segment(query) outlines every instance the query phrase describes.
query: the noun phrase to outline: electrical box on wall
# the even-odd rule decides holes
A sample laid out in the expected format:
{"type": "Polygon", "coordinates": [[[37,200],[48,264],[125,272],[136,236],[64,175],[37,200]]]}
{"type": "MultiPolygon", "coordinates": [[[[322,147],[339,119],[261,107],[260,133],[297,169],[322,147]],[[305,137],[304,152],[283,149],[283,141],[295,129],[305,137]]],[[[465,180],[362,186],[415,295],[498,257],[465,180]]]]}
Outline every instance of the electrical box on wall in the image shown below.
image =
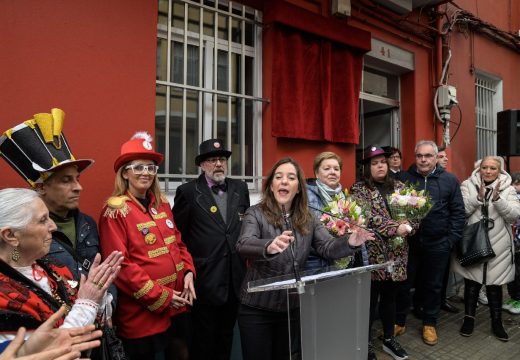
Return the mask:
{"type": "Polygon", "coordinates": [[[456,89],[454,86],[446,85],[441,85],[438,90],[438,94],[437,103],[439,108],[447,108],[459,103],[458,102],[456,96],[456,89]]]}
{"type": "Polygon", "coordinates": [[[351,15],[351,4],[350,0],[333,0],[331,6],[331,11],[333,15],[338,16],[346,17],[351,15]]]}

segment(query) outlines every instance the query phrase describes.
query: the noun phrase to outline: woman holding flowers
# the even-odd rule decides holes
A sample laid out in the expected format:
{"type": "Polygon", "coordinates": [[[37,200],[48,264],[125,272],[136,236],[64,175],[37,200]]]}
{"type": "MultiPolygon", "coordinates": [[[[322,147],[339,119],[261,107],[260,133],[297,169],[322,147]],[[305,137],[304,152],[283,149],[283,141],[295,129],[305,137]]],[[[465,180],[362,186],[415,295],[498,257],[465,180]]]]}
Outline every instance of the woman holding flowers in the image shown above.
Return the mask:
{"type": "Polygon", "coordinates": [[[463,324],[460,330],[461,336],[469,336],[473,334],[477,301],[480,288],[485,284],[492,323],[492,331],[499,340],[508,341],[508,335],[503,326],[501,318],[502,306],[502,285],[512,281],[515,277],[513,239],[511,225],[520,217],[520,204],[516,196],[516,192],[511,183],[511,177],[504,169],[504,162],[501,157],[493,156],[488,156],[476,162],[474,170],[469,178],[462,183],[461,190],[464,202],[466,216],[469,224],[478,222],[482,215],[482,206],[487,207],[488,216],[492,225],[489,226],[489,239],[496,256],[486,262],[468,266],[463,268],[455,258],[452,262],[453,271],[464,277],[464,291],[465,313],[463,324]]]}
{"type": "MultiPolygon", "coordinates": [[[[362,229],[357,229],[339,238],[334,238],[320,222],[309,210],[306,185],[300,165],[290,158],[284,158],[274,165],[268,175],[265,183],[261,202],[247,210],[244,216],[240,236],[236,247],[241,256],[247,260],[247,271],[241,291],[238,321],[240,328],[243,358],[250,360],[289,359],[289,335],[287,316],[287,292],[282,290],[278,291],[247,293],[248,282],[276,276],[293,274],[293,261],[304,265],[312,245],[319,255],[328,259],[347,256],[354,253],[355,249],[367,240],[373,239],[373,235],[362,229]],[[287,226],[286,219],[291,225],[287,226]]],[[[298,310],[298,297],[290,298],[290,308],[298,310]]]]}
{"type": "Polygon", "coordinates": [[[390,260],[394,260],[393,272],[389,272],[386,268],[372,272],[369,333],[369,352],[368,359],[377,359],[370,340],[370,333],[376,310],[376,306],[379,299],[379,313],[383,326],[384,335],[383,344],[383,350],[389,354],[395,359],[408,359],[407,353],[394,338],[395,308],[395,301],[399,282],[406,280],[406,268],[408,253],[408,246],[406,241],[395,240],[407,236],[412,230],[412,224],[406,220],[397,221],[392,218],[386,198],[396,191],[404,188],[404,184],[389,176],[389,168],[387,160],[390,154],[379,147],[371,146],[364,151],[364,176],[363,180],[354,184],[350,190],[350,194],[357,202],[365,205],[369,212],[366,216],[367,220],[366,226],[381,235],[377,240],[366,242],[369,264],[380,264],[390,260]]]}
{"type": "MultiPolygon", "coordinates": [[[[342,166],[342,159],[336,154],[332,152],[322,152],[315,157],[313,167],[316,179],[308,179],[307,184],[307,190],[309,205],[312,213],[319,219],[323,214],[322,210],[331,202],[340,199],[345,199],[345,194],[343,193],[340,181],[342,166]]],[[[311,247],[311,252],[305,265],[305,270],[310,270],[319,269],[328,266],[329,262],[319,256],[315,250],[311,247]]]]}

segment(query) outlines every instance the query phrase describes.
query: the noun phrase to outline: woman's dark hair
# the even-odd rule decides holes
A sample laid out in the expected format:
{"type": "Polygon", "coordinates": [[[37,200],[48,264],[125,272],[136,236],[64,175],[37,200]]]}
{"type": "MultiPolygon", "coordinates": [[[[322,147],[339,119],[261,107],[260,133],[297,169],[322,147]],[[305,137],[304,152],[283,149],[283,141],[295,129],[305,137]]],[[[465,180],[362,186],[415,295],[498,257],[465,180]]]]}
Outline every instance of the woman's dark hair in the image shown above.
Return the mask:
{"type": "Polygon", "coordinates": [[[270,171],[264,185],[263,196],[259,206],[266,217],[268,222],[278,228],[283,228],[284,219],[283,221],[281,210],[278,205],[271,187],[276,171],[281,165],[288,164],[292,164],[295,168],[298,181],[298,192],[293,199],[291,209],[287,209],[291,214],[291,222],[296,231],[302,234],[307,234],[309,231],[309,224],[313,219],[308,207],[307,187],[302,169],[296,161],[290,157],[286,157],[274,164],[270,171]]]}
{"type": "MultiPolygon", "coordinates": [[[[367,186],[369,188],[372,190],[376,188],[374,179],[373,178],[371,174],[370,168],[371,166],[371,161],[369,161],[363,165],[363,180],[367,186]]],[[[394,180],[389,174],[389,167],[387,162],[387,173],[383,181],[383,187],[388,190],[393,191],[395,185],[394,184],[394,180]]]]}

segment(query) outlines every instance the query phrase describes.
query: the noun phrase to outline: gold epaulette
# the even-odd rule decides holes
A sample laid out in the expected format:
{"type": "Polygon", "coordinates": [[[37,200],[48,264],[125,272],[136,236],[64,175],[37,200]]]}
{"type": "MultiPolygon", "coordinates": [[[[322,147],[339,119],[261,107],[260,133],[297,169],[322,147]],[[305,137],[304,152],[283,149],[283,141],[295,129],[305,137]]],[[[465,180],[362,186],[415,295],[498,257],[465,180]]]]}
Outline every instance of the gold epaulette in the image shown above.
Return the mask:
{"type": "Polygon", "coordinates": [[[160,198],[162,203],[166,204],[170,204],[169,203],[168,199],[165,194],[161,193],[161,194],[160,198]]]}
{"type": "Polygon", "coordinates": [[[103,215],[106,217],[115,218],[119,215],[123,217],[126,217],[130,210],[130,208],[127,203],[130,198],[124,195],[119,196],[112,196],[106,201],[107,207],[103,215]]]}

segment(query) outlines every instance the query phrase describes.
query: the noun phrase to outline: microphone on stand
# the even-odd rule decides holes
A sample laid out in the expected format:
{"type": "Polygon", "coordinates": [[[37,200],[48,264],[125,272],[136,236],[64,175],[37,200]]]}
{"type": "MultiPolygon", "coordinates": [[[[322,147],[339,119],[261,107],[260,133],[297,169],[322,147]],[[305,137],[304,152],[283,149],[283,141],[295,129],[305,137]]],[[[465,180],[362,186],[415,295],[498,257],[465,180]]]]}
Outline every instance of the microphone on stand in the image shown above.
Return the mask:
{"type": "Polygon", "coordinates": [[[293,270],[295,278],[296,284],[297,293],[301,295],[301,294],[305,293],[305,287],[303,282],[302,282],[299,270],[299,266],[295,256],[294,244],[296,241],[296,233],[292,227],[289,221],[289,216],[286,212],[284,204],[282,207],[282,215],[284,222],[286,230],[291,231],[294,237],[294,241],[289,244],[290,251],[293,263],[293,270]]]}

